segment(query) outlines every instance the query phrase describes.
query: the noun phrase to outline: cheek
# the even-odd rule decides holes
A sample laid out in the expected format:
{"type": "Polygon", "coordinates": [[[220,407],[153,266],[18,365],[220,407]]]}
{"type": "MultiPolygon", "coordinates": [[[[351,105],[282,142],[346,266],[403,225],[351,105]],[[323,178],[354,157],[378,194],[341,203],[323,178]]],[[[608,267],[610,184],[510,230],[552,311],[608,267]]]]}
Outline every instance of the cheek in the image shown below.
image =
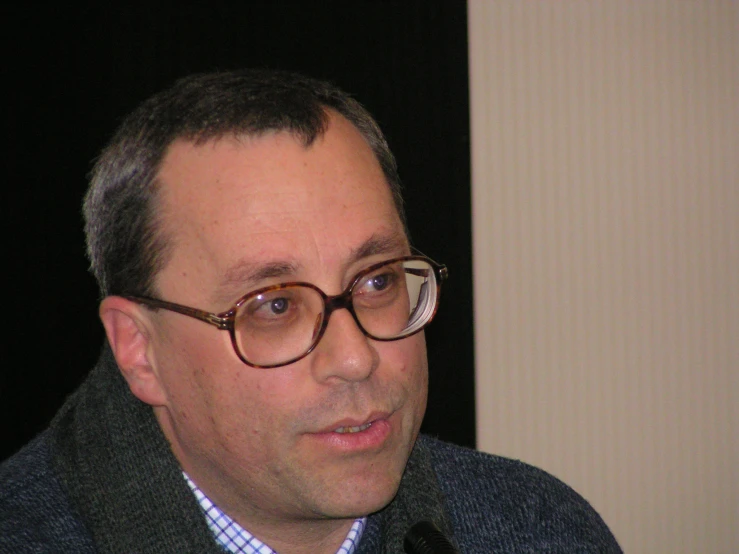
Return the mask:
{"type": "Polygon", "coordinates": [[[410,379],[426,381],[428,372],[427,354],[424,334],[421,332],[406,339],[397,342],[398,350],[394,355],[395,359],[402,369],[402,370],[410,379]]]}
{"type": "Polygon", "coordinates": [[[413,360],[415,377],[413,385],[415,392],[417,403],[418,415],[421,419],[425,413],[427,401],[428,389],[428,367],[427,352],[424,333],[422,332],[410,338],[418,339],[414,343],[413,360]]]}
{"type": "Polygon", "coordinates": [[[256,467],[266,463],[281,439],[275,431],[286,425],[284,413],[268,400],[270,393],[265,391],[258,381],[250,381],[241,370],[210,365],[206,367],[194,365],[189,376],[184,376],[182,383],[174,386],[170,412],[177,437],[183,449],[191,456],[203,457],[218,466],[224,463],[232,468],[256,467]]]}
{"type": "Polygon", "coordinates": [[[384,348],[380,354],[384,360],[389,372],[388,378],[405,389],[407,397],[413,401],[421,412],[425,411],[428,382],[428,366],[425,339],[422,332],[400,341],[384,343],[384,348]]]}
{"type": "Polygon", "coordinates": [[[166,329],[157,337],[156,354],[157,370],[167,398],[167,408],[176,422],[189,428],[191,433],[206,434],[222,422],[223,415],[233,412],[238,400],[250,389],[243,381],[242,363],[233,355],[227,333],[195,326],[200,322],[194,322],[181,322],[177,328],[166,329]]]}
{"type": "Polygon", "coordinates": [[[427,353],[425,345],[425,341],[421,341],[421,351],[419,354],[419,364],[416,377],[416,381],[415,385],[418,405],[418,414],[421,419],[426,411],[428,391],[428,372],[427,353]]]}

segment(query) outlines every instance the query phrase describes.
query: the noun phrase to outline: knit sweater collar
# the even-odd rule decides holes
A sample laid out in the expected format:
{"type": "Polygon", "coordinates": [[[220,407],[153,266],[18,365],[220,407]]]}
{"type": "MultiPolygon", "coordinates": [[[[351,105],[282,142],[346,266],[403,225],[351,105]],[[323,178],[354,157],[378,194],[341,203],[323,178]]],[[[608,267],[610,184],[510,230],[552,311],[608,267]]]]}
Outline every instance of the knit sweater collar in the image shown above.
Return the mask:
{"type": "MultiPolygon", "coordinates": [[[[182,476],[181,469],[150,408],[132,395],[117,367],[110,348],[106,345],[98,363],[84,383],[67,401],[51,425],[55,468],[72,502],[88,529],[100,553],[170,554],[174,552],[223,553],[206,524],[201,510],[182,476]]],[[[451,530],[444,512],[442,496],[426,449],[420,439],[412,452],[397,496],[388,507],[370,517],[357,554],[403,554],[402,539],[408,528],[421,519],[431,519],[449,535],[451,530]]]]}

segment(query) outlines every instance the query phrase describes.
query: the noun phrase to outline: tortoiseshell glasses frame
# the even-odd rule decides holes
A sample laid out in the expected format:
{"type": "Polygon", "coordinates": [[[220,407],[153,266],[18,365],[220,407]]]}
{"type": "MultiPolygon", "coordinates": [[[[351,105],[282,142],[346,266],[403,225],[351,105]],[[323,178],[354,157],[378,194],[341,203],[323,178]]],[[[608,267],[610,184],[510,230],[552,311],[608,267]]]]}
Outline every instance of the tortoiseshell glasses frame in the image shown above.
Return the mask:
{"type": "MultiPolygon", "coordinates": [[[[230,309],[220,313],[214,313],[150,297],[128,296],[123,297],[153,309],[163,309],[194,318],[229,332],[232,345],[236,354],[243,363],[256,368],[272,368],[287,365],[303,358],[313,351],[323,336],[332,312],[339,309],[347,309],[362,332],[369,338],[380,341],[400,340],[419,332],[432,321],[438,308],[442,284],[448,277],[448,268],[424,256],[413,255],[389,259],[372,265],[360,271],[342,293],[330,297],[313,284],[305,282],[287,282],[257,289],[246,294],[236,301],[230,309]],[[274,361],[250,359],[241,346],[238,326],[246,327],[246,323],[238,323],[264,307],[282,309],[296,301],[288,298],[273,296],[278,291],[290,292],[308,310],[311,301],[317,304],[319,296],[323,307],[315,306],[315,311],[306,314],[314,318],[309,327],[306,322],[308,318],[302,315],[303,327],[295,327],[293,334],[309,330],[310,339],[299,347],[289,346],[295,352],[284,359],[277,356],[274,361]],[[382,287],[388,286],[384,280],[389,276],[379,271],[383,269],[400,265],[406,281],[398,285],[407,293],[404,298],[390,300],[394,303],[392,308],[387,304],[362,308],[359,316],[354,306],[355,294],[360,286],[369,283],[374,287],[378,284],[382,287]],[[403,328],[383,333],[369,331],[365,325],[378,325],[370,318],[363,323],[364,312],[393,309],[397,312],[399,302],[408,305],[407,321],[403,328]],[[414,292],[407,286],[413,278],[414,292]]],[[[269,316],[282,317],[283,311],[268,311],[269,316]]],[[[266,351],[272,353],[272,346],[268,346],[266,351]]]]}

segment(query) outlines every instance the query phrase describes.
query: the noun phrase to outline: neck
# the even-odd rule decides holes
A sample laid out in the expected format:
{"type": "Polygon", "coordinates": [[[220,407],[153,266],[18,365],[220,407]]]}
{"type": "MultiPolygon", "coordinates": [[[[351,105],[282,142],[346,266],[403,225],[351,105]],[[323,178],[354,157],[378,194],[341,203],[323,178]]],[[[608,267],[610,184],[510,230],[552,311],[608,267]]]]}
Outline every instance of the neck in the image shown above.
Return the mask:
{"type": "MultiPolygon", "coordinates": [[[[256,510],[249,504],[244,504],[243,499],[240,495],[234,498],[231,494],[219,494],[221,487],[211,488],[204,483],[198,485],[202,491],[216,506],[248,532],[277,552],[284,554],[332,554],[336,553],[348,534],[355,520],[353,517],[340,519],[322,518],[284,513],[266,513],[261,510],[256,510]]],[[[190,475],[193,480],[198,479],[190,475]]]]}
{"type": "Polygon", "coordinates": [[[355,520],[350,520],[328,520],[310,521],[301,523],[293,522],[273,525],[268,528],[253,528],[248,524],[239,524],[280,554],[335,554],[346,538],[355,520]]]}
{"type": "Polygon", "coordinates": [[[355,520],[353,517],[337,519],[327,518],[312,518],[308,516],[274,513],[266,513],[244,504],[243,499],[239,495],[235,498],[229,494],[220,494],[220,487],[210,488],[205,484],[199,484],[196,477],[189,475],[207,497],[225,514],[249,533],[280,554],[299,554],[303,553],[324,554],[332,554],[336,553],[348,534],[355,520]]]}

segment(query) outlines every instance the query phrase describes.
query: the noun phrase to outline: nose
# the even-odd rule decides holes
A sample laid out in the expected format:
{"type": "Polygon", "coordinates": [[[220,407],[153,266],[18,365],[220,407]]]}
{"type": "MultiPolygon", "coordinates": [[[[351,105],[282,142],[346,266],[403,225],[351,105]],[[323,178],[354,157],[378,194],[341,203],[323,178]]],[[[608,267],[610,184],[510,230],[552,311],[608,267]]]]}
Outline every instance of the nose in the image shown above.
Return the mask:
{"type": "Polygon", "coordinates": [[[379,364],[379,354],[358,326],[351,313],[346,309],[337,309],[331,313],[325,332],[321,340],[312,353],[312,370],[315,379],[320,382],[333,379],[355,382],[365,380],[372,374],[379,364]]]}

